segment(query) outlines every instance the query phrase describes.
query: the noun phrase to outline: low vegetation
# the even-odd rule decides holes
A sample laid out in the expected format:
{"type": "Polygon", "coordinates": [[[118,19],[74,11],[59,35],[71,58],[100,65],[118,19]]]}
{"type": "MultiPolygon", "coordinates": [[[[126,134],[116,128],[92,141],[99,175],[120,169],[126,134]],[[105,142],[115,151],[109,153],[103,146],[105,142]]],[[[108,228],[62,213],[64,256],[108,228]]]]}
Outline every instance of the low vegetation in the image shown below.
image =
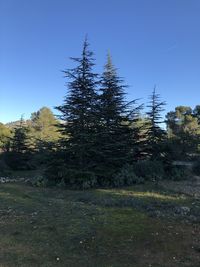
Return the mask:
{"type": "Polygon", "coordinates": [[[65,190],[57,188],[39,188],[20,183],[2,184],[0,188],[0,209],[1,217],[0,238],[1,242],[0,263],[1,267],[32,266],[99,266],[106,267],[111,266],[116,267],[127,266],[142,267],[146,266],[167,267],[198,267],[200,259],[200,241],[198,235],[200,229],[199,225],[200,219],[200,198],[185,194],[176,191],[174,185],[173,190],[161,184],[156,185],[151,182],[144,184],[120,189],[102,189],[82,191],[65,190]]]}

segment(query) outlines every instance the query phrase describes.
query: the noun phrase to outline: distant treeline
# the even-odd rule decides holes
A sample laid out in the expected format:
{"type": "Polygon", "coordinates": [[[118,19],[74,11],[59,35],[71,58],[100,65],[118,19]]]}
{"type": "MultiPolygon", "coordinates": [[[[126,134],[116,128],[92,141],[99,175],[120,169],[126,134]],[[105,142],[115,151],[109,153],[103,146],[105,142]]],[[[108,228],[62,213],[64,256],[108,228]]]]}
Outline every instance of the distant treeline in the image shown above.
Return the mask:
{"type": "Polygon", "coordinates": [[[184,170],[176,170],[172,163],[175,160],[197,160],[199,155],[200,133],[200,105],[196,106],[193,111],[190,107],[179,106],[173,111],[167,113],[165,122],[162,116],[166,102],[160,100],[160,96],[154,88],[147,104],[147,113],[143,112],[144,104],[138,104],[138,100],[133,100],[128,103],[125,99],[126,84],[119,76],[112,62],[111,56],[109,54],[102,74],[98,74],[93,71],[94,62],[93,55],[89,48],[87,40],[85,40],[80,58],[71,58],[77,64],[73,69],[65,70],[64,74],[67,79],[67,92],[63,103],[57,109],[60,115],[55,117],[49,108],[44,107],[32,114],[30,119],[24,122],[23,118],[16,123],[11,123],[6,125],[0,124],[1,171],[40,168],[44,169],[44,183],[61,185],[71,187],[87,188],[101,186],[119,186],[128,185],[150,179],[158,180],[166,177],[185,176],[184,170]],[[166,123],[166,130],[161,124],[166,123]]]}

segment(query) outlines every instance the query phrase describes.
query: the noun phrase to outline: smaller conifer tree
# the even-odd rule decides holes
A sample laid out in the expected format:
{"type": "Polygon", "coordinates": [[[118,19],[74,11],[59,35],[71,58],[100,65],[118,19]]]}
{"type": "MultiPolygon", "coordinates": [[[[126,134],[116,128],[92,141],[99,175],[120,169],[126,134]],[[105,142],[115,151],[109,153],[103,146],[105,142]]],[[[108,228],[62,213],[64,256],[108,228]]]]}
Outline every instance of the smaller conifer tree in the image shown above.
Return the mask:
{"type": "Polygon", "coordinates": [[[160,126],[164,123],[164,121],[162,115],[163,110],[164,112],[164,107],[166,104],[165,102],[160,100],[160,95],[156,93],[156,89],[154,86],[154,89],[152,93],[149,98],[150,98],[149,104],[147,107],[150,109],[147,113],[147,128],[146,137],[147,135],[146,147],[148,155],[153,159],[155,159],[161,155],[162,149],[162,142],[164,141],[166,134],[165,130],[160,126]]]}

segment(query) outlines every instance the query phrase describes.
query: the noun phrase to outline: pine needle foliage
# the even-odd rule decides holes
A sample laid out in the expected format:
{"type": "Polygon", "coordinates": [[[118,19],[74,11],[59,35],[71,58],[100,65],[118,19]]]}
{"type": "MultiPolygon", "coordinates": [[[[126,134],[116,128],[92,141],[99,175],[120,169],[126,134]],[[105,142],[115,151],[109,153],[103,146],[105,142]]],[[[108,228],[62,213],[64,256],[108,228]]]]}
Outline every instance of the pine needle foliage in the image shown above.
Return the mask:
{"type": "Polygon", "coordinates": [[[149,98],[150,98],[149,104],[147,107],[150,109],[147,113],[147,151],[150,157],[154,158],[160,157],[162,143],[164,140],[166,136],[165,130],[161,127],[164,122],[162,115],[163,110],[164,112],[164,107],[166,104],[165,102],[160,100],[160,96],[156,91],[156,87],[154,87],[153,91],[149,98]]]}
{"type": "Polygon", "coordinates": [[[90,51],[88,42],[86,37],[83,46],[82,55],[78,58],[70,58],[78,65],[74,68],[63,71],[65,76],[69,81],[67,84],[68,92],[62,105],[57,107],[57,109],[61,114],[58,118],[63,121],[60,125],[60,130],[63,136],[61,146],[64,152],[65,158],[68,168],[81,171],[87,171],[93,167],[95,156],[95,149],[94,145],[95,141],[96,123],[97,123],[96,114],[97,99],[98,97],[96,90],[98,82],[97,79],[98,75],[93,72],[94,61],[93,56],[93,52],[90,51]]]}

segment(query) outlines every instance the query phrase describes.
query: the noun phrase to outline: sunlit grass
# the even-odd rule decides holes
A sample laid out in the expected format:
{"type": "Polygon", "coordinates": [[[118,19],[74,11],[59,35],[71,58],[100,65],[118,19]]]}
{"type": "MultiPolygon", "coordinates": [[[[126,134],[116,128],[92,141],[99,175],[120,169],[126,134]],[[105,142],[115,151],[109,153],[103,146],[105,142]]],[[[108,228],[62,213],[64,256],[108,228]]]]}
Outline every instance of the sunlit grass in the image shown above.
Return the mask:
{"type": "Polygon", "coordinates": [[[142,199],[152,199],[164,201],[172,201],[187,200],[187,197],[183,195],[172,195],[164,193],[157,192],[143,191],[134,191],[119,189],[113,189],[109,190],[105,189],[100,189],[99,192],[102,192],[107,194],[111,194],[116,196],[120,196],[131,197],[142,199]]]}

